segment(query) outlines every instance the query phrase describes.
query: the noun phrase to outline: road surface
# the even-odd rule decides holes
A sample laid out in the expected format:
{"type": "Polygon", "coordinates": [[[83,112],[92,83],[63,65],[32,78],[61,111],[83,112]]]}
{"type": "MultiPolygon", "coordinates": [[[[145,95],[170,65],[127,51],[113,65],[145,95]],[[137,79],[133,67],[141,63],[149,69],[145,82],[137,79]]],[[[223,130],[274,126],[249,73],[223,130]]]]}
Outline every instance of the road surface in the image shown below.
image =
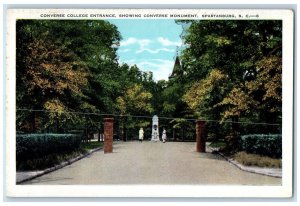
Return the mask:
{"type": "Polygon", "coordinates": [[[164,143],[160,142],[144,142],[143,143],[135,142],[114,142],[113,149],[113,153],[104,154],[102,150],[98,151],[87,157],[61,169],[23,183],[24,184],[59,185],[68,185],[79,184],[83,185],[120,184],[168,184],[209,185],[281,185],[281,178],[271,177],[242,171],[228,162],[220,156],[209,152],[205,153],[198,153],[195,151],[196,147],[195,143],[171,142],[164,143]]]}

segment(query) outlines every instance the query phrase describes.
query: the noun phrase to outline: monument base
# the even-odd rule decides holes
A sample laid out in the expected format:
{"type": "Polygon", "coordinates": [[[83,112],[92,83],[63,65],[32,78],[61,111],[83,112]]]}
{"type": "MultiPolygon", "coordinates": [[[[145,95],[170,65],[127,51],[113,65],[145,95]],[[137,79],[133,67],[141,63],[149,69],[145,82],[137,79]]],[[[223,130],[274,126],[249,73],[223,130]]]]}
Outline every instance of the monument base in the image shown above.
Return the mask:
{"type": "Polygon", "coordinates": [[[152,135],[151,141],[159,141],[159,137],[158,134],[153,134],[155,135],[152,135]]]}

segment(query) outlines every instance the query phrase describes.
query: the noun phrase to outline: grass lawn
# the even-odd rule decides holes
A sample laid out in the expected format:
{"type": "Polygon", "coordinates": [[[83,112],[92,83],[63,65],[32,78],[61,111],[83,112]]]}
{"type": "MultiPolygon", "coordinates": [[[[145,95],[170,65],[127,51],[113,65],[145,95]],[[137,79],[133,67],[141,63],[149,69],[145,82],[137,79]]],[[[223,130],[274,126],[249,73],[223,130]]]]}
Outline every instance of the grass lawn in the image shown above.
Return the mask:
{"type": "Polygon", "coordinates": [[[282,160],[280,159],[272,158],[264,156],[257,155],[255,154],[251,154],[244,152],[239,152],[233,155],[233,159],[242,164],[248,166],[268,167],[275,168],[281,168],[282,164],[282,160]]]}
{"type": "MultiPolygon", "coordinates": [[[[273,168],[281,168],[282,164],[282,160],[277,158],[273,158],[265,156],[261,156],[256,154],[250,154],[243,151],[239,152],[236,153],[232,155],[225,150],[221,152],[225,154],[225,155],[230,156],[236,161],[246,166],[268,167],[273,168]]],[[[224,141],[215,141],[217,142],[212,142],[209,146],[213,148],[215,148],[224,149],[226,145],[224,141]]]]}
{"type": "Polygon", "coordinates": [[[86,151],[92,150],[93,149],[98,148],[103,146],[103,142],[93,141],[89,142],[85,143],[86,142],[81,143],[80,147],[86,151]]]}
{"type": "Polygon", "coordinates": [[[224,148],[226,145],[224,141],[215,141],[217,142],[212,142],[209,146],[213,148],[224,148]]]}

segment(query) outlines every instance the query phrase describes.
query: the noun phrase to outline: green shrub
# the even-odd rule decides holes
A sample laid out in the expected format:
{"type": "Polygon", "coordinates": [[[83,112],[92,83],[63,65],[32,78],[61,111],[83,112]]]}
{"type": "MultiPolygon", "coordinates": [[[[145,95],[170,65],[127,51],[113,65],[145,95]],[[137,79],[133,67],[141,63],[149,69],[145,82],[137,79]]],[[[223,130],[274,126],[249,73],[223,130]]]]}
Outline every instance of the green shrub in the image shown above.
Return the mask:
{"type": "Polygon", "coordinates": [[[23,161],[43,157],[49,154],[62,153],[67,151],[71,151],[79,148],[81,141],[81,134],[50,134],[47,133],[43,134],[16,134],[16,155],[17,161],[23,161]]]}
{"type": "Polygon", "coordinates": [[[24,171],[41,170],[52,167],[70,159],[74,158],[82,154],[86,153],[84,150],[80,149],[75,149],[77,150],[65,152],[57,154],[48,154],[48,155],[37,158],[20,161],[17,161],[17,171],[24,171]]]}
{"type": "Polygon", "coordinates": [[[282,135],[280,134],[254,134],[250,135],[245,135],[241,136],[240,140],[241,150],[245,151],[248,153],[256,154],[261,155],[272,157],[281,158],[282,154],[282,135]]]}

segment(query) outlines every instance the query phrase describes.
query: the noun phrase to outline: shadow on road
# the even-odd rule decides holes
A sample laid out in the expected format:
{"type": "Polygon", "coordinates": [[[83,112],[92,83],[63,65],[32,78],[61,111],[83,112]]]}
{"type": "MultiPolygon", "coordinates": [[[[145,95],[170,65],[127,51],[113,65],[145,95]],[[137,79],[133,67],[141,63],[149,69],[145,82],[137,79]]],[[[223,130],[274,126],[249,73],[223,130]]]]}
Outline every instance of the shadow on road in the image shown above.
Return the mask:
{"type": "Polygon", "coordinates": [[[226,161],[223,157],[217,154],[208,152],[206,153],[198,153],[200,154],[199,157],[202,158],[213,159],[222,161],[226,161]]]}

